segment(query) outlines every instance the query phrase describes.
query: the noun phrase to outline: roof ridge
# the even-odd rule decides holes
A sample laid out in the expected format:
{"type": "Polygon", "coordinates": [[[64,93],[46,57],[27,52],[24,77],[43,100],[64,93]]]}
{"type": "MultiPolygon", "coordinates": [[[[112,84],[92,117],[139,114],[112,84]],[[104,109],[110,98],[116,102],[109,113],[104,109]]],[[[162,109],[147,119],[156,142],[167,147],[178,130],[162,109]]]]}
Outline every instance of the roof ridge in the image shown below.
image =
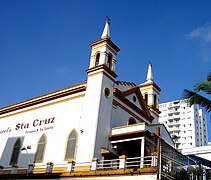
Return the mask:
{"type": "Polygon", "coordinates": [[[134,86],[133,87],[137,85],[133,82],[121,81],[117,81],[115,82],[118,86],[120,84],[121,85],[125,85],[126,87],[126,85],[130,86],[134,86]]]}

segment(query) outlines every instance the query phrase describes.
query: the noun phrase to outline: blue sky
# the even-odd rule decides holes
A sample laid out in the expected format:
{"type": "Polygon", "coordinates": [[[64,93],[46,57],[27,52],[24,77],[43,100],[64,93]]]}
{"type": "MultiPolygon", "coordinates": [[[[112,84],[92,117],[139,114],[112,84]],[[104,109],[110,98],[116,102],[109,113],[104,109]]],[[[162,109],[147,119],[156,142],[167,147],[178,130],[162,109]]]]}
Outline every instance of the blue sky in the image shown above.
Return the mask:
{"type": "Polygon", "coordinates": [[[111,36],[112,40],[121,49],[118,55],[116,68],[118,76],[117,80],[131,81],[137,84],[145,82],[147,66],[150,60],[153,65],[154,80],[162,89],[160,98],[160,102],[164,102],[172,100],[180,99],[184,88],[192,89],[194,85],[198,80],[205,79],[207,75],[211,70],[211,0],[158,0],[48,0],[0,0],[0,95],[0,107],[6,106],[72,85],[79,83],[87,79],[85,70],[88,68],[90,52],[89,44],[99,39],[103,30],[105,21],[107,15],[111,20],[111,36]]]}

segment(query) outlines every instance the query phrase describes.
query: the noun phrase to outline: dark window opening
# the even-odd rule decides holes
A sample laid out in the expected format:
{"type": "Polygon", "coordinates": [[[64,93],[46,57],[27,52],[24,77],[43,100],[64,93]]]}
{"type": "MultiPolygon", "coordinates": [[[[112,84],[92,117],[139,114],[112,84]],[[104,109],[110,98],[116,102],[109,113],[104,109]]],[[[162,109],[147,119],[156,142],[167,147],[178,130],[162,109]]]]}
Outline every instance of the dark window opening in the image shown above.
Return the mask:
{"type": "Polygon", "coordinates": [[[148,95],[147,92],[144,96],[144,98],[146,102],[147,105],[148,103],[148,95]]]}
{"type": "Polygon", "coordinates": [[[108,57],[108,63],[107,64],[110,69],[112,68],[112,54],[109,54],[108,57]]]}
{"type": "Polygon", "coordinates": [[[13,165],[18,163],[18,158],[20,153],[21,145],[21,140],[22,139],[18,138],[15,143],[13,147],[12,156],[11,155],[10,165],[13,165]]]}
{"type": "Polygon", "coordinates": [[[100,53],[97,53],[95,61],[95,66],[98,66],[99,65],[100,53]]]}
{"type": "Polygon", "coordinates": [[[136,124],[136,123],[135,119],[131,118],[128,120],[128,125],[136,124]]]}
{"type": "Polygon", "coordinates": [[[157,96],[158,95],[154,94],[154,106],[157,107],[157,96]]]}

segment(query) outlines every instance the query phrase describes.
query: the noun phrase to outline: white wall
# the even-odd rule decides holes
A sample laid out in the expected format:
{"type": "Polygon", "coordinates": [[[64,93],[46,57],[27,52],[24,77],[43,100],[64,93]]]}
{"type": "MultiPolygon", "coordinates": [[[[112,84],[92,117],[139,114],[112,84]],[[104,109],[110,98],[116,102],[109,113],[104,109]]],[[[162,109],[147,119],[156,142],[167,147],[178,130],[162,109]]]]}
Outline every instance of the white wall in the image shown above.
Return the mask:
{"type": "MultiPolygon", "coordinates": [[[[5,166],[9,166],[10,159],[12,152],[13,146],[17,138],[20,137],[22,138],[23,146],[31,145],[31,150],[28,151],[29,153],[30,162],[33,162],[39,138],[44,134],[47,136],[47,143],[43,164],[50,161],[56,163],[63,163],[64,161],[65,151],[68,135],[74,127],[77,131],[80,139],[80,121],[81,111],[83,100],[83,96],[75,98],[71,99],[64,99],[61,101],[55,103],[42,106],[15,114],[3,117],[4,116],[0,116],[0,155],[1,159],[0,164],[5,166]],[[48,124],[45,124],[44,120],[50,119],[48,124]],[[8,133],[3,131],[9,129],[8,133]]],[[[22,151],[19,157],[18,165],[20,166],[24,165],[28,163],[28,158],[25,151],[22,151]]]]}
{"type": "Polygon", "coordinates": [[[192,154],[208,160],[211,161],[211,146],[202,146],[200,147],[194,147],[190,148],[182,149],[181,153],[185,155],[190,155],[192,154]]]}

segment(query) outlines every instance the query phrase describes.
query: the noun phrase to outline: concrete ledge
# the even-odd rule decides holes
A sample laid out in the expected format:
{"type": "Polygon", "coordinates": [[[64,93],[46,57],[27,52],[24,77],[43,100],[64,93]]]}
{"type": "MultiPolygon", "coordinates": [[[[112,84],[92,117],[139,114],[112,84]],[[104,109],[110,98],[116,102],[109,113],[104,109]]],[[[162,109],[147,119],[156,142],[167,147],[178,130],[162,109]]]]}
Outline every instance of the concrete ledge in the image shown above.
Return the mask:
{"type": "Polygon", "coordinates": [[[89,171],[73,172],[69,173],[65,172],[60,175],[60,177],[79,177],[102,176],[110,176],[127,175],[131,175],[150,174],[157,174],[158,172],[156,167],[151,167],[147,168],[143,168],[135,169],[137,168],[126,169],[108,170],[103,170],[89,171]]]}

